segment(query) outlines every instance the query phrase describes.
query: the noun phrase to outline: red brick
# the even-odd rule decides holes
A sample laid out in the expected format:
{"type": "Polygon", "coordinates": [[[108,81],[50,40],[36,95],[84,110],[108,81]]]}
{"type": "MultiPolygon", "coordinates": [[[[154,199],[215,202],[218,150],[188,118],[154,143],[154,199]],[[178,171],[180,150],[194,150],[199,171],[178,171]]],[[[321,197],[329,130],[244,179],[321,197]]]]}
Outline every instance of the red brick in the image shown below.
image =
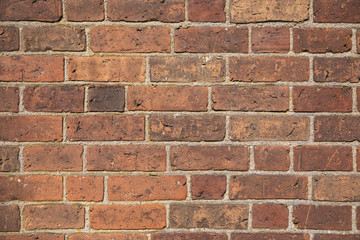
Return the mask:
{"type": "Polygon", "coordinates": [[[356,210],[356,215],[357,229],[360,230],[360,207],[357,207],[356,210]]]}
{"type": "Polygon", "coordinates": [[[81,28],[67,27],[58,27],[50,26],[48,27],[25,27],[22,32],[23,36],[23,42],[25,51],[45,51],[49,50],[58,51],[84,51],[86,47],[85,29],[81,28]]]}
{"type": "Polygon", "coordinates": [[[149,21],[172,22],[179,22],[185,19],[185,0],[169,0],[165,1],[157,0],[146,1],[138,0],[109,0],[107,4],[108,8],[108,16],[111,21],[119,21],[142,22],[149,21]]]}
{"type": "Polygon", "coordinates": [[[252,51],[255,53],[285,53],[289,52],[290,48],[290,32],[289,28],[273,28],[267,27],[269,28],[252,28],[252,51]]]}
{"type": "MultiPolygon", "coordinates": [[[[0,218],[0,232],[19,232],[20,230],[20,226],[21,222],[20,213],[19,207],[16,205],[2,205],[4,206],[0,206],[0,213],[1,211],[0,218]]],[[[1,235],[0,238],[1,240],[1,235]]]]}
{"type": "Polygon", "coordinates": [[[53,0],[41,1],[27,0],[23,1],[13,0],[2,0],[0,3],[0,20],[5,21],[36,21],[55,22],[60,20],[62,16],[62,4],[61,0],[53,0]]]}
{"type": "Polygon", "coordinates": [[[84,87],[62,86],[40,86],[38,87],[27,87],[24,92],[24,106],[27,111],[42,112],[84,112],[84,87]]]}
{"type": "Polygon", "coordinates": [[[92,229],[136,229],[163,229],[166,225],[166,209],[164,205],[156,204],[139,204],[135,205],[111,205],[95,206],[90,208],[90,225],[92,229]]]}
{"type": "Polygon", "coordinates": [[[356,159],[357,163],[357,171],[360,171],[360,147],[357,147],[357,153],[356,151],[357,161],[356,159]]]}
{"type": "Polygon", "coordinates": [[[288,225],[288,218],[289,212],[287,206],[278,204],[255,204],[252,209],[253,219],[253,220],[252,224],[253,228],[257,228],[278,229],[286,229],[288,225]]]}
{"type": "Polygon", "coordinates": [[[247,28],[236,28],[232,27],[228,28],[198,27],[191,27],[189,28],[183,28],[175,30],[175,52],[182,52],[205,53],[209,52],[212,53],[248,53],[248,32],[247,28]]]}
{"type": "Polygon", "coordinates": [[[189,19],[190,21],[199,22],[225,22],[226,18],[225,13],[225,0],[215,0],[211,1],[203,0],[189,0],[188,6],[189,10],[189,19]]]}
{"type": "Polygon", "coordinates": [[[95,52],[142,52],[146,53],[157,52],[170,52],[170,44],[171,40],[169,28],[161,27],[96,27],[91,29],[91,41],[90,45],[92,50],[95,52]]]}
{"type": "Polygon", "coordinates": [[[0,172],[17,171],[20,169],[19,154],[19,148],[17,147],[7,147],[3,146],[5,147],[0,147],[0,172]]]}
{"type": "Polygon", "coordinates": [[[360,240],[360,236],[359,234],[355,235],[345,234],[316,234],[318,235],[314,235],[314,240],[342,240],[346,239],[351,240],[360,240]]]}
{"type": "Polygon", "coordinates": [[[248,223],[248,205],[230,204],[171,204],[170,207],[169,218],[170,224],[170,228],[202,228],[225,229],[247,229],[248,223]]]}
{"type": "Polygon", "coordinates": [[[297,171],[350,171],[353,169],[352,162],[352,148],[343,146],[298,146],[294,148],[294,170],[297,171]]]}
{"type": "Polygon", "coordinates": [[[165,86],[130,86],[128,89],[127,102],[128,100],[128,110],[161,111],[206,111],[208,102],[208,91],[207,87],[191,87],[183,86],[179,87],[165,86]]]}
{"type": "Polygon", "coordinates": [[[256,240],[254,239],[268,240],[310,240],[310,236],[308,234],[302,233],[304,234],[298,233],[232,233],[231,238],[233,240],[256,240]]]}
{"type": "Polygon", "coordinates": [[[62,117],[54,116],[0,116],[0,141],[32,141],[53,142],[57,142],[62,140],[62,117]]]}
{"type": "Polygon", "coordinates": [[[309,80],[309,59],[302,57],[232,57],[229,62],[229,66],[230,76],[231,81],[252,82],[275,82],[279,81],[290,82],[301,82],[309,80]]]}
{"type": "MultiPolygon", "coordinates": [[[[14,51],[19,50],[19,29],[15,27],[1,26],[0,27],[0,51],[14,51]]],[[[1,2],[0,4],[1,6],[1,2]]]]}
{"type": "Polygon", "coordinates": [[[152,176],[135,175],[133,176],[109,176],[108,183],[108,199],[111,201],[139,201],[162,200],[185,200],[187,193],[187,187],[186,185],[187,181],[185,176],[168,176],[164,175],[152,176]]]}
{"type": "Polygon", "coordinates": [[[132,145],[120,145],[118,146],[89,146],[87,150],[87,170],[90,171],[153,171],[166,171],[166,155],[165,148],[161,146],[132,145]]]}
{"type": "Polygon", "coordinates": [[[357,30],[357,46],[356,44],[357,48],[357,52],[360,53],[360,30],[357,30]]]}
{"type": "Polygon", "coordinates": [[[175,240],[227,240],[228,238],[226,234],[225,233],[221,233],[201,232],[184,232],[180,233],[155,233],[151,235],[152,239],[153,240],[166,240],[170,239],[175,240]]]}
{"type": "Polygon", "coordinates": [[[81,233],[79,234],[73,234],[68,237],[68,240],[115,240],[146,240],[148,239],[146,235],[145,234],[141,234],[129,233],[130,234],[122,233],[93,233],[91,234],[81,233]]]}
{"type": "Polygon", "coordinates": [[[64,235],[56,234],[35,234],[33,235],[16,235],[0,236],[0,240],[64,240],[64,235]]]}
{"type": "Polygon", "coordinates": [[[68,70],[68,74],[69,80],[76,81],[85,81],[108,82],[145,82],[145,58],[141,57],[100,57],[96,56],[90,57],[83,57],[75,56],[69,58],[68,70]]]}
{"type": "Polygon", "coordinates": [[[51,229],[79,229],[84,227],[84,208],[80,206],[70,205],[29,205],[24,207],[23,216],[24,214],[25,230],[51,229]]]}
{"type": "Polygon", "coordinates": [[[94,112],[123,112],[125,105],[125,88],[122,86],[107,86],[103,87],[97,86],[93,86],[88,88],[88,110],[94,112]]]}
{"type": "Polygon", "coordinates": [[[0,201],[9,201],[13,200],[28,201],[49,201],[62,200],[62,176],[38,175],[29,175],[27,176],[0,176],[0,191],[2,194],[0,197],[0,201]]]}
{"type": "Polygon", "coordinates": [[[313,200],[328,201],[351,202],[359,201],[360,197],[360,178],[357,176],[317,176],[313,178],[313,200]]]}
{"type": "Polygon", "coordinates": [[[290,157],[289,153],[290,151],[289,147],[285,146],[256,146],[254,150],[254,156],[255,168],[256,170],[273,171],[285,171],[289,170],[290,164],[290,157]]]}
{"type": "Polygon", "coordinates": [[[357,90],[357,107],[359,111],[360,109],[360,88],[357,88],[356,92],[357,90]]]}
{"type": "Polygon", "coordinates": [[[265,141],[293,141],[308,140],[310,132],[309,120],[307,117],[289,116],[277,116],[263,115],[261,116],[234,116],[230,118],[230,136],[231,140],[250,141],[260,140],[265,141]]]}
{"type": "Polygon", "coordinates": [[[152,82],[180,82],[184,83],[191,82],[225,82],[225,59],[218,57],[150,57],[150,78],[152,82]]]}
{"type": "Polygon", "coordinates": [[[68,118],[68,127],[67,131],[68,139],[73,141],[86,140],[90,141],[94,140],[115,141],[144,140],[144,117],[138,116],[101,115],[99,116],[72,116],[68,118]]]}
{"type": "Polygon", "coordinates": [[[301,229],[308,229],[331,230],[351,230],[351,206],[328,206],[300,205],[294,207],[293,218],[293,222],[296,228],[301,229]]]}
{"type": "Polygon", "coordinates": [[[232,176],[230,183],[230,199],[307,199],[307,177],[303,176],[287,175],[246,175],[242,176],[232,176]]]}
{"type": "Polygon", "coordinates": [[[192,199],[221,199],[223,198],[226,191],[226,176],[222,175],[194,175],[196,176],[191,176],[192,190],[192,199]]]}
{"type": "Polygon", "coordinates": [[[266,86],[268,87],[248,87],[226,86],[220,86],[218,87],[213,87],[212,95],[213,107],[214,110],[246,111],[287,111],[289,108],[289,87],[266,86]]]}
{"type": "Polygon", "coordinates": [[[319,28],[311,28],[307,29],[293,28],[293,35],[294,41],[293,46],[294,52],[298,53],[302,52],[319,53],[327,53],[325,52],[338,53],[347,52],[351,50],[352,46],[352,29],[319,28]]]}
{"type": "Polygon", "coordinates": [[[212,115],[194,116],[183,116],[161,115],[151,115],[150,118],[150,139],[153,141],[219,141],[223,140],[225,136],[225,117],[223,116],[212,115]]]}
{"type": "Polygon", "coordinates": [[[70,21],[100,21],[104,20],[104,1],[102,0],[94,0],[90,1],[82,0],[67,0],[66,3],[66,8],[67,20],[70,21]]]}
{"type": "Polygon", "coordinates": [[[249,161],[250,157],[249,148],[242,146],[175,146],[171,148],[170,154],[171,168],[173,170],[220,170],[241,171],[248,170],[249,166],[249,161]]]}
{"type": "Polygon", "coordinates": [[[344,142],[360,141],[360,118],[357,116],[316,116],[314,126],[315,132],[314,137],[316,142],[328,141],[331,142],[339,142],[346,141],[344,142]]]}
{"type": "Polygon", "coordinates": [[[356,83],[360,81],[360,59],[356,58],[337,58],[339,57],[331,58],[320,58],[316,57],[314,60],[314,80],[317,82],[347,82],[356,83]]]}
{"type": "Polygon", "coordinates": [[[342,23],[360,23],[360,15],[358,14],[360,11],[360,2],[356,0],[348,0],[344,1],[338,0],[315,0],[313,4],[314,12],[314,22],[319,22],[342,23]]]}
{"type": "Polygon", "coordinates": [[[7,112],[18,112],[19,98],[19,89],[16,87],[0,87],[0,111],[7,112]]]}
{"type": "Polygon", "coordinates": [[[82,146],[74,145],[60,145],[56,146],[26,146],[24,149],[24,170],[27,171],[82,171],[82,158],[83,150],[82,146]]]}
{"type": "Polygon", "coordinates": [[[103,177],[97,176],[70,176],[66,178],[67,195],[67,199],[71,201],[102,201],[103,199],[103,194],[104,190],[103,181],[104,183],[103,177]]]}
{"type": "Polygon", "coordinates": [[[19,56],[17,57],[0,57],[0,81],[33,82],[57,82],[64,81],[64,71],[63,69],[64,65],[62,57],[46,56],[19,56]]]}

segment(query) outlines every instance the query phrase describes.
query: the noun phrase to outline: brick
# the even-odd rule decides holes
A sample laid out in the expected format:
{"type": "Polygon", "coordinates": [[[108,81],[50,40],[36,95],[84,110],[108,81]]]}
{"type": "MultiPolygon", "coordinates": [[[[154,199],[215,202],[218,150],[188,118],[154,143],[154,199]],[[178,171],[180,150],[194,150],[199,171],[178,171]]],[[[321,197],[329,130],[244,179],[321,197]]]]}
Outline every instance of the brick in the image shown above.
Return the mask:
{"type": "Polygon", "coordinates": [[[17,200],[24,201],[51,201],[62,200],[62,176],[38,175],[29,175],[25,176],[0,176],[0,191],[2,194],[0,197],[0,201],[4,202],[5,201],[17,200]]]}
{"type": "Polygon", "coordinates": [[[19,89],[16,87],[0,87],[0,111],[3,112],[18,112],[19,98],[19,89]]]}
{"type": "Polygon", "coordinates": [[[57,82],[64,81],[64,61],[62,57],[46,56],[18,56],[16,57],[0,57],[0,81],[29,82],[57,82]]]}
{"type": "Polygon", "coordinates": [[[144,117],[138,116],[98,115],[100,116],[72,116],[68,118],[68,127],[67,131],[68,139],[74,141],[84,140],[93,141],[93,140],[116,141],[143,140],[144,138],[144,117]]]}
{"type": "Polygon", "coordinates": [[[24,149],[24,170],[27,171],[82,171],[82,158],[83,150],[82,146],[76,145],[60,145],[56,146],[26,146],[24,149]]]}
{"type": "Polygon", "coordinates": [[[272,28],[269,27],[265,28],[252,28],[252,51],[255,53],[285,53],[289,52],[290,48],[290,32],[289,28],[280,27],[278,28],[272,28]]]}
{"type": "Polygon", "coordinates": [[[170,239],[175,240],[227,240],[228,238],[226,234],[225,233],[221,233],[201,232],[183,232],[181,233],[155,233],[151,235],[152,240],[166,240],[170,239]]]}
{"type": "Polygon", "coordinates": [[[133,176],[109,176],[108,183],[108,199],[111,201],[140,201],[163,200],[185,200],[187,193],[187,187],[186,185],[187,181],[185,176],[168,176],[164,175],[152,176],[135,175],[133,176]]]}
{"type": "Polygon", "coordinates": [[[345,1],[335,0],[315,0],[313,4],[314,12],[314,22],[322,22],[327,23],[325,22],[336,23],[360,23],[360,17],[358,13],[360,12],[360,2],[356,0],[349,0],[345,1]]]}
{"type": "Polygon", "coordinates": [[[321,142],[325,141],[332,142],[341,142],[346,141],[344,142],[360,141],[360,118],[356,116],[315,116],[314,128],[315,132],[314,140],[317,142],[321,142]]]}
{"type": "Polygon", "coordinates": [[[171,170],[219,170],[242,171],[249,169],[249,161],[250,157],[249,148],[244,146],[175,146],[171,147],[170,154],[171,170]]]}
{"type": "Polygon", "coordinates": [[[320,58],[316,57],[314,60],[314,81],[319,82],[345,82],[356,83],[360,81],[360,59],[356,58],[341,58],[337,57],[333,58],[320,58]]]}
{"type": "Polygon", "coordinates": [[[62,17],[62,4],[61,0],[36,1],[30,0],[21,1],[13,0],[2,0],[0,3],[0,20],[5,21],[35,21],[54,22],[59,21],[62,17]]]}
{"type": "Polygon", "coordinates": [[[27,111],[42,112],[84,112],[84,87],[62,86],[39,86],[37,87],[27,87],[24,91],[24,106],[27,111]]]}
{"type": "Polygon", "coordinates": [[[142,22],[150,21],[171,22],[177,22],[184,21],[185,17],[185,0],[169,0],[165,1],[157,0],[146,1],[138,0],[108,0],[108,18],[112,21],[119,21],[142,22]]]}
{"type": "Polygon", "coordinates": [[[357,147],[357,153],[356,151],[357,161],[356,159],[357,165],[357,171],[360,171],[360,147],[357,147]]]}
{"type": "Polygon", "coordinates": [[[309,80],[309,59],[302,57],[231,57],[229,63],[230,81],[253,82],[275,82],[279,81],[290,82],[301,82],[309,80]]]}
{"type": "Polygon", "coordinates": [[[90,208],[90,227],[97,230],[100,229],[144,229],[163,229],[166,225],[166,208],[164,205],[156,204],[138,204],[136,205],[111,205],[95,206],[90,208]]]}
{"type": "Polygon", "coordinates": [[[360,180],[358,176],[317,176],[313,178],[313,200],[327,201],[350,202],[359,201],[360,197],[360,180]]]}
{"type": "MultiPolygon", "coordinates": [[[[19,50],[19,29],[15,27],[1,26],[0,27],[0,51],[14,51],[19,50]]],[[[1,6],[1,2],[0,4],[1,6]]]]}
{"type": "Polygon", "coordinates": [[[79,229],[84,227],[84,207],[80,206],[72,205],[57,205],[29,205],[24,207],[23,216],[24,214],[25,230],[50,229],[79,229]]]}
{"type": "Polygon", "coordinates": [[[352,148],[343,146],[298,146],[294,148],[294,170],[297,171],[350,171],[353,169],[352,158],[352,148]]]}
{"type": "Polygon", "coordinates": [[[14,235],[0,236],[0,240],[64,240],[64,235],[56,234],[35,234],[33,235],[14,235]]]}
{"type": "Polygon", "coordinates": [[[252,224],[253,228],[257,228],[278,229],[286,229],[288,226],[288,218],[289,212],[287,206],[278,204],[254,204],[252,210],[253,217],[253,221],[252,224]]]}
{"type": "Polygon", "coordinates": [[[230,140],[251,141],[259,140],[266,141],[293,141],[308,140],[310,131],[309,128],[309,120],[307,117],[283,116],[277,116],[264,115],[260,116],[234,116],[230,118],[230,140]]]}
{"type": "Polygon", "coordinates": [[[104,1],[102,0],[95,0],[91,1],[81,0],[67,0],[66,3],[66,8],[67,20],[70,21],[100,21],[104,20],[104,1]]]}
{"type": "Polygon", "coordinates": [[[3,146],[5,147],[0,147],[0,172],[18,171],[20,169],[19,154],[19,148],[17,147],[7,147],[3,146]]]}
{"type": "Polygon", "coordinates": [[[293,89],[293,97],[294,111],[297,112],[352,112],[352,87],[326,87],[304,86],[295,86],[293,89]]]}
{"type": "Polygon", "coordinates": [[[213,87],[212,93],[213,109],[216,110],[244,111],[287,111],[289,108],[289,88],[287,87],[268,86],[264,87],[248,87],[226,86],[220,86],[216,87],[213,87]]]}
{"type": "Polygon", "coordinates": [[[150,78],[151,82],[178,82],[182,83],[201,82],[225,82],[225,59],[218,57],[150,57],[150,78]]]}
{"type": "Polygon", "coordinates": [[[196,200],[201,199],[221,199],[223,198],[226,191],[226,176],[222,175],[194,175],[196,176],[191,176],[192,190],[192,199],[196,200]]]}
{"type": "MultiPolygon", "coordinates": [[[[19,232],[20,230],[20,221],[21,223],[20,212],[19,207],[16,205],[2,205],[1,207],[0,205],[0,210],[2,214],[0,216],[0,232],[19,232]]],[[[1,240],[1,235],[0,238],[1,240]]]]}
{"type": "Polygon", "coordinates": [[[358,206],[356,209],[356,220],[357,224],[356,227],[359,231],[360,227],[360,209],[358,206]]]}
{"type": "Polygon", "coordinates": [[[142,52],[146,53],[157,52],[170,52],[170,44],[171,40],[170,33],[170,29],[165,27],[100,27],[96,27],[91,29],[90,35],[91,37],[91,41],[90,45],[92,50],[95,52],[142,52]]]}
{"type": "Polygon", "coordinates": [[[100,57],[96,56],[88,57],[83,57],[75,56],[73,57],[69,57],[68,72],[69,80],[74,81],[85,81],[108,82],[145,82],[145,58],[141,57],[100,57]]]}
{"type": "Polygon", "coordinates": [[[316,240],[341,240],[345,239],[354,240],[360,240],[360,235],[358,234],[354,235],[346,234],[316,234],[313,239],[316,240]]]}
{"type": "Polygon", "coordinates": [[[104,86],[106,87],[98,86],[93,86],[88,88],[88,110],[92,112],[123,112],[125,105],[125,88],[122,86],[104,86]]]}
{"type": "Polygon", "coordinates": [[[360,109],[360,88],[358,88],[356,89],[357,93],[357,107],[359,111],[360,109]]]}
{"type": "Polygon", "coordinates": [[[226,18],[225,13],[225,0],[215,0],[211,1],[201,0],[190,0],[188,4],[189,14],[189,19],[190,21],[199,22],[225,22],[226,18]]]}
{"type": "Polygon", "coordinates": [[[310,236],[308,234],[302,233],[304,234],[298,233],[250,233],[232,233],[231,238],[233,240],[252,240],[256,239],[269,240],[275,240],[273,239],[280,240],[309,240],[310,236]]]}
{"type": "Polygon", "coordinates": [[[225,135],[225,117],[223,116],[212,115],[194,116],[183,116],[161,115],[151,115],[150,118],[150,139],[153,141],[193,141],[191,142],[200,141],[220,141],[224,139],[225,135]]]}
{"type": "Polygon", "coordinates": [[[254,151],[254,158],[255,168],[256,170],[271,171],[285,171],[289,170],[290,164],[290,154],[289,156],[290,151],[289,147],[285,146],[255,146],[254,151]]]}
{"type": "Polygon", "coordinates": [[[208,91],[207,87],[203,87],[181,86],[177,87],[169,86],[129,86],[128,89],[127,102],[128,110],[159,111],[207,111],[208,99],[208,91]]]}
{"type": "Polygon", "coordinates": [[[232,27],[228,28],[212,27],[191,27],[189,28],[183,28],[175,30],[175,52],[208,53],[206,52],[215,53],[248,53],[248,28],[236,28],[232,27]]]}
{"type": "Polygon", "coordinates": [[[225,229],[247,229],[248,223],[248,214],[249,210],[247,205],[231,204],[170,204],[169,218],[170,228],[202,228],[225,229]]]}
{"type": "Polygon", "coordinates": [[[356,44],[357,48],[357,52],[360,53],[360,30],[357,30],[357,46],[356,44]]]}
{"type": "Polygon", "coordinates": [[[93,233],[91,234],[81,233],[79,234],[73,234],[68,237],[68,240],[115,240],[146,240],[148,239],[146,235],[145,234],[141,234],[129,233],[130,234],[122,233],[93,233]]]}
{"type": "Polygon", "coordinates": [[[97,176],[70,176],[66,178],[67,195],[67,199],[71,201],[102,201],[103,199],[104,186],[103,183],[104,182],[103,177],[97,176]]]}
{"type": "Polygon", "coordinates": [[[310,5],[309,0],[292,0],[288,1],[276,0],[261,0],[257,1],[249,0],[231,0],[230,13],[231,18],[231,22],[242,23],[259,22],[276,21],[299,22],[309,19],[309,9],[310,5]]]}
{"type": "Polygon", "coordinates": [[[301,229],[308,229],[331,230],[351,230],[351,206],[329,206],[325,205],[321,206],[307,205],[299,205],[294,207],[293,218],[293,222],[296,228],[301,229]]]}
{"type": "Polygon", "coordinates": [[[230,182],[230,199],[307,199],[307,177],[303,176],[289,175],[246,175],[242,176],[240,175],[238,176],[232,176],[230,182]]]}
{"type": "Polygon", "coordinates": [[[25,27],[22,32],[23,36],[24,51],[45,51],[49,50],[58,51],[84,51],[86,47],[85,29],[81,28],[67,27],[56,27],[53,26],[49,27],[25,27]]]}
{"type": "Polygon", "coordinates": [[[54,116],[0,116],[0,141],[19,141],[21,142],[26,141],[57,142],[62,140],[62,117],[54,116]]]}
{"type": "Polygon", "coordinates": [[[302,52],[319,53],[328,53],[326,52],[334,53],[338,53],[347,52],[351,50],[352,46],[352,29],[319,28],[310,28],[306,29],[294,28],[293,31],[293,36],[294,40],[293,47],[294,52],[298,53],[302,52]]]}
{"type": "Polygon", "coordinates": [[[166,155],[165,148],[161,146],[132,145],[120,145],[118,146],[89,146],[87,150],[87,170],[90,171],[153,171],[166,171],[166,155]]]}

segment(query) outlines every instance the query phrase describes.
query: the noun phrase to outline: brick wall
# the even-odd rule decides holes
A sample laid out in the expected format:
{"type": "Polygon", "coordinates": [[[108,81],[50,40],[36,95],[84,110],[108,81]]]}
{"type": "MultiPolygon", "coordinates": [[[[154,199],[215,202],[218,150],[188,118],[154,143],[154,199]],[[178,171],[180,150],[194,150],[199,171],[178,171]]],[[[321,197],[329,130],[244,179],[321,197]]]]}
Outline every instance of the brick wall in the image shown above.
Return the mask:
{"type": "Polygon", "coordinates": [[[254,239],[281,240],[360,240],[360,0],[354,0],[61,0],[0,0],[0,240],[163,240],[167,239],[246,240],[254,239]]]}

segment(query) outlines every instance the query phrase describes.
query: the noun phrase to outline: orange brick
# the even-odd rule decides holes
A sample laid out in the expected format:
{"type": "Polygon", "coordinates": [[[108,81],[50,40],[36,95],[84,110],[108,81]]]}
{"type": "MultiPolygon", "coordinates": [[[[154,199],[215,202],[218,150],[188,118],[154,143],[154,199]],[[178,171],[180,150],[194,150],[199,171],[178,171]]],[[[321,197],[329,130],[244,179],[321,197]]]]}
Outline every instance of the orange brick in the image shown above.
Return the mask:
{"type": "Polygon", "coordinates": [[[71,201],[102,201],[103,199],[104,186],[103,183],[104,182],[103,177],[93,176],[70,176],[66,178],[67,194],[67,199],[71,201]]]}

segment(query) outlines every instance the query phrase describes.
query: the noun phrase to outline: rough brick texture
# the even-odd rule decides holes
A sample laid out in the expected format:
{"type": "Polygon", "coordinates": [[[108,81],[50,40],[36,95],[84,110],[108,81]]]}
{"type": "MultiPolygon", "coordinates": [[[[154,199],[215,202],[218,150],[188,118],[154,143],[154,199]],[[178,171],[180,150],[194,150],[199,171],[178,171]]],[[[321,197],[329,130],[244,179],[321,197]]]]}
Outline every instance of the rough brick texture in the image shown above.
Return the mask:
{"type": "Polygon", "coordinates": [[[12,51],[19,50],[19,29],[15,27],[2,27],[1,25],[0,30],[0,50],[3,51],[12,51]]]}

